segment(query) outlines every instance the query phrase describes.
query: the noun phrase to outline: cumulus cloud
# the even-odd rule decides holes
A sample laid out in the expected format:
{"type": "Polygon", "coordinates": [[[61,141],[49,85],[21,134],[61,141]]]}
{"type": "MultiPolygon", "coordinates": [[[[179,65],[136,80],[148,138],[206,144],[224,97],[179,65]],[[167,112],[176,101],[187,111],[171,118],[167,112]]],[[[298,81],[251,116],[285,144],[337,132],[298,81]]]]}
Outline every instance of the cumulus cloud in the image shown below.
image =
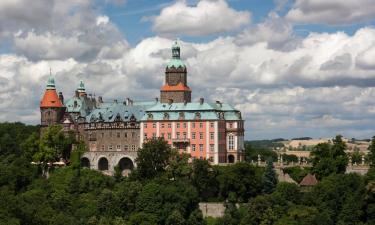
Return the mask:
{"type": "Polygon", "coordinates": [[[159,34],[170,35],[186,35],[195,36],[206,35],[236,30],[241,27],[250,23],[250,12],[246,11],[237,11],[229,7],[225,0],[200,0],[195,7],[187,5],[186,1],[178,1],[173,5],[163,8],[158,16],[151,18],[153,25],[153,30],[159,34]]]}
{"type": "Polygon", "coordinates": [[[321,0],[296,0],[296,1],[291,10],[287,13],[286,18],[291,21],[297,23],[306,24],[310,23],[319,24],[340,25],[356,23],[361,22],[374,18],[375,14],[375,3],[371,0],[331,0],[327,1],[321,0]]]}
{"type": "MultiPolygon", "coordinates": [[[[373,60],[375,53],[375,29],[367,27],[359,29],[352,36],[342,32],[324,33],[311,33],[305,37],[296,37],[290,21],[271,12],[266,20],[231,36],[218,37],[211,41],[200,43],[181,41],[181,56],[188,68],[188,82],[193,91],[193,102],[204,96],[208,102],[220,100],[234,105],[241,110],[246,121],[246,139],[304,136],[327,137],[340,133],[350,137],[369,137],[373,135],[375,118],[375,64],[373,60]]],[[[17,27],[10,28],[0,19],[0,25],[12,38],[12,53],[0,54],[0,120],[19,121],[30,123],[39,123],[40,116],[38,106],[43,93],[50,68],[55,76],[58,90],[63,92],[66,99],[72,97],[79,80],[84,80],[89,93],[103,96],[106,101],[121,100],[130,97],[136,100],[150,100],[158,95],[164,80],[164,69],[171,56],[171,46],[172,40],[164,37],[169,32],[160,32],[160,36],[145,38],[134,46],[129,46],[118,29],[107,16],[91,9],[89,1],[50,1],[48,6],[55,12],[50,21],[36,25],[32,22],[18,23],[17,27]],[[69,17],[67,11],[72,13],[69,17]]],[[[220,5],[238,16],[246,13],[232,10],[226,2],[205,0],[192,7],[183,2],[178,2],[169,7],[185,7],[190,15],[198,15],[204,4],[220,5]]],[[[228,31],[216,26],[224,24],[215,21],[214,27],[207,33],[228,31]]],[[[191,34],[202,28],[196,25],[183,28],[191,34]]],[[[17,15],[8,19],[11,23],[16,21],[17,15]]],[[[211,20],[201,20],[201,24],[210,24],[211,20]]],[[[211,19],[211,11],[206,14],[211,19]]]]}

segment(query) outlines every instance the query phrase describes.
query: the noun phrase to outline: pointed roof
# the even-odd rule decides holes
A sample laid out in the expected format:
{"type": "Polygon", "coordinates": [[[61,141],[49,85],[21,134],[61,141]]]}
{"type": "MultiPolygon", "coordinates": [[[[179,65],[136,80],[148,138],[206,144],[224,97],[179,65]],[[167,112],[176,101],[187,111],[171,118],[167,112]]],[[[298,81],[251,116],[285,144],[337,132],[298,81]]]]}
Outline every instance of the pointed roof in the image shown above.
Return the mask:
{"type": "Polygon", "coordinates": [[[306,175],[300,183],[301,186],[313,186],[317,184],[318,182],[315,176],[316,175],[313,175],[309,173],[309,174],[306,175]]]}
{"type": "Polygon", "coordinates": [[[48,79],[45,92],[43,97],[40,103],[40,107],[43,108],[63,107],[63,105],[60,100],[57,94],[55,86],[55,82],[53,77],[50,73],[50,75],[48,79]]]}

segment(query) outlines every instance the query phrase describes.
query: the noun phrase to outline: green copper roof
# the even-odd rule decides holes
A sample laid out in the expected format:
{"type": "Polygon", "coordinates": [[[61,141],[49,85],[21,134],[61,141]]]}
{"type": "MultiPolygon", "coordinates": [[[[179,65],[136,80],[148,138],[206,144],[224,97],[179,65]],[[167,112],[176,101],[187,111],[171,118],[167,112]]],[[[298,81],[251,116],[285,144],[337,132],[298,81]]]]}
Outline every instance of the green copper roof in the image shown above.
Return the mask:
{"type": "Polygon", "coordinates": [[[184,63],[179,59],[171,59],[171,61],[167,64],[167,68],[176,67],[174,68],[182,67],[186,67],[184,63]]]}
{"type": "Polygon", "coordinates": [[[55,89],[55,83],[54,79],[52,75],[50,75],[48,79],[47,86],[46,84],[46,89],[52,90],[50,89],[55,89]]]}
{"type": "Polygon", "coordinates": [[[77,90],[81,91],[85,91],[85,86],[83,81],[81,79],[78,87],[77,90]]]}

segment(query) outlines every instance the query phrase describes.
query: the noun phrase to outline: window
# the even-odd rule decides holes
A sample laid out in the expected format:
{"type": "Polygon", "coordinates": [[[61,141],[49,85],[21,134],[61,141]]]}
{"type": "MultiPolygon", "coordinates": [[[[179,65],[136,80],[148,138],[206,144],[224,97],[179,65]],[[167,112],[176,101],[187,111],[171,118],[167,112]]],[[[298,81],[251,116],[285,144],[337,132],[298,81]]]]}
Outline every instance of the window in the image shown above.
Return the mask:
{"type": "Polygon", "coordinates": [[[203,128],[203,123],[201,121],[199,124],[200,129],[201,128],[203,128]]]}
{"type": "Polygon", "coordinates": [[[144,123],[143,126],[145,128],[147,128],[147,123],[144,123]]]}
{"type": "Polygon", "coordinates": [[[187,137],[187,133],[185,132],[183,132],[183,138],[186,139],[187,137]]]}
{"type": "Polygon", "coordinates": [[[147,139],[148,137],[147,133],[144,133],[144,139],[147,139]]]}
{"type": "Polygon", "coordinates": [[[200,144],[199,147],[200,152],[203,152],[203,144],[200,144]]]}
{"type": "Polygon", "coordinates": [[[171,123],[168,123],[168,128],[171,128],[171,123]]]}
{"type": "Polygon", "coordinates": [[[209,158],[210,163],[211,162],[215,161],[214,160],[212,156],[210,157],[209,158]]]}
{"type": "Polygon", "coordinates": [[[210,139],[213,140],[214,140],[214,133],[212,131],[210,134],[210,139]]]}
{"type": "Polygon", "coordinates": [[[229,139],[228,143],[229,141],[228,145],[229,143],[229,150],[233,150],[234,148],[234,136],[231,135],[227,138],[229,139]]]}
{"type": "Polygon", "coordinates": [[[131,136],[133,137],[131,138],[135,138],[136,135],[135,132],[132,132],[131,136]]]}
{"type": "Polygon", "coordinates": [[[117,145],[116,148],[119,152],[121,149],[121,145],[117,145]]]}
{"type": "Polygon", "coordinates": [[[229,123],[229,128],[233,128],[233,123],[229,123]]]}
{"type": "Polygon", "coordinates": [[[196,137],[196,133],[194,131],[192,134],[192,138],[194,141],[196,137]]]}
{"type": "Polygon", "coordinates": [[[101,133],[101,138],[104,138],[104,133],[101,133]]]}
{"type": "Polygon", "coordinates": [[[153,128],[156,128],[156,123],[153,123],[153,128]]]}
{"type": "Polygon", "coordinates": [[[199,134],[200,136],[201,141],[203,138],[203,133],[201,131],[199,134]]]}
{"type": "Polygon", "coordinates": [[[165,124],[163,123],[161,123],[161,128],[164,128],[165,126],[165,124]]]}
{"type": "Polygon", "coordinates": [[[105,151],[105,146],[103,144],[101,147],[102,152],[103,151],[105,151]]]}
{"type": "Polygon", "coordinates": [[[118,131],[117,136],[117,138],[120,138],[120,133],[118,131]]]}
{"type": "Polygon", "coordinates": [[[128,137],[127,132],[124,133],[124,134],[125,139],[126,138],[128,137]]]}
{"type": "Polygon", "coordinates": [[[161,137],[165,139],[165,134],[163,133],[161,133],[161,137]]]}
{"type": "Polygon", "coordinates": [[[192,144],[192,151],[196,151],[196,145],[194,144],[192,144]]]}
{"type": "Polygon", "coordinates": [[[176,132],[176,139],[179,139],[180,137],[180,133],[178,132],[176,132]]]}
{"type": "Polygon", "coordinates": [[[192,128],[195,128],[195,122],[192,123],[192,128]]]}
{"type": "Polygon", "coordinates": [[[136,150],[136,146],[134,145],[132,145],[131,148],[132,151],[135,151],[136,150]]]}
{"type": "Polygon", "coordinates": [[[212,121],[210,124],[211,129],[212,128],[214,128],[214,123],[212,121]]]}
{"type": "Polygon", "coordinates": [[[210,144],[210,151],[214,151],[214,144],[210,144]]]}
{"type": "Polygon", "coordinates": [[[180,128],[180,123],[178,123],[176,124],[177,128],[180,128]]]}
{"type": "Polygon", "coordinates": [[[170,141],[171,137],[171,133],[168,133],[168,138],[170,141]]]}
{"type": "Polygon", "coordinates": [[[109,150],[112,150],[113,148],[112,144],[111,146],[110,144],[108,147],[109,150]]]}
{"type": "Polygon", "coordinates": [[[187,126],[185,122],[183,124],[183,128],[186,128],[187,126]]]}
{"type": "Polygon", "coordinates": [[[128,151],[128,145],[124,145],[124,151],[128,151]]]}
{"type": "Polygon", "coordinates": [[[152,134],[153,138],[156,138],[156,133],[154,133],[152,134]]]}

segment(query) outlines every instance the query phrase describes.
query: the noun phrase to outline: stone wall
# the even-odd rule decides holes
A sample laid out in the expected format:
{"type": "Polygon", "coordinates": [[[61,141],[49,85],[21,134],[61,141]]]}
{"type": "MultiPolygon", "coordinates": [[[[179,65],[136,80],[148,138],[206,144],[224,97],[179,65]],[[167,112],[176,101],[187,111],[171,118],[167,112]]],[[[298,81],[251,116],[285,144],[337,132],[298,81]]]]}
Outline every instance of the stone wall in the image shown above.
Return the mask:
{"type": "Polygon", "coordinates": [[[202,212],[204,218],[205,217],[209,217],[218,218],[223,216],[225,211],[225,207],[223,203],[207,203],[201,202],[203,203],[199,203],[199,207],[202,212]]]}

